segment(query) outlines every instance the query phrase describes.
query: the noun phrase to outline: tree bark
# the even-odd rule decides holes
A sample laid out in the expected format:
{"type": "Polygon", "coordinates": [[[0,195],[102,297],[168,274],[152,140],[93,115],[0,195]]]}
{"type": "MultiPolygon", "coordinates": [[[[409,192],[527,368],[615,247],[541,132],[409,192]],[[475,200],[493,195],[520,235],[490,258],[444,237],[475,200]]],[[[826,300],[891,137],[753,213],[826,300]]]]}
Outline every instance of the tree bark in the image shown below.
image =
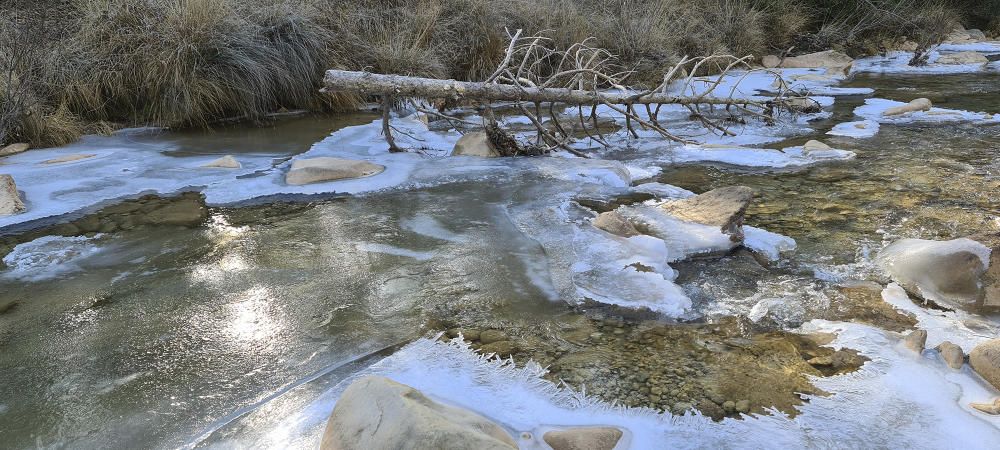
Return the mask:
{"type": "Polygon", "coordinates": [[[524,88],[512,85],[480,82],[466,82],[394,75],[385,75],[353,71],[327,70],[324,81],[324,92],[353,92],[370,95],[387,95],[399,97],[428,98],[460,98],[489,101],[551,102],[576,105],[617,104],[625,105],[662,104],[697,105],[727,105],[756,103],[755,101],[707,96],[678,96],[660,93],[649,93],[645,95],[623,92],[606,92],[557,88],[524,88]]]}

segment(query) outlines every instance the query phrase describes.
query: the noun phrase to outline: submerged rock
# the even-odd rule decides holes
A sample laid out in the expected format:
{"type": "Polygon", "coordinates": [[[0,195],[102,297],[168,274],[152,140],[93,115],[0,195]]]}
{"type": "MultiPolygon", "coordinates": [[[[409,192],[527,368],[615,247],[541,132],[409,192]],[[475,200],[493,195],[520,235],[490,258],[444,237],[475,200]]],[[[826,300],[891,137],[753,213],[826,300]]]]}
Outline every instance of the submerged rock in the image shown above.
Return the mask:
{"type": "Polygon", "coordinates": [[[86,159],[96,156],[95,154],[72,154],[68,155],[43,161],[42,164],[56,164],[76,161],[86,159]]]}
{"type": "Polygon", "coordinates": [[[884,111],[881,115],[886,117],[921,111],[928,111],[932,108],[932,104],[930,100],[926,98],[919,98],[909,102],[905,105],[889,108],[884,111]]]}
{"type": "Polygon", "coordinates": [[[980,279],[989,263],[990,249],[978,242],[963,238],[949,241],[935,241],[915,239],[904,239],[891,244],[877,256],[876,261],[887,273],[909,293],[942,306],[961,307],[975,306],[980,296],[980,279]]]}
{"type": "Polygon", "coordinates": [[[977,373],[996,388],[1000,390],[1000,338],[996,338],[979,344],[969,354],[969,364],[977,373]]]}
{"type": "Polygon", "coordinates": [[[206,168],[216,168],[235,169],[239,169],[242,167],[241,163],[237,160],[231,155],[226,155],[201,166],[201,167],[206,168]]]}
{"type": "Polygon", "coordinates": [[[996,398],[993,402],[989,403],[970,403],[970,407],[985,413],[993,415],[1000,415],[1000,398],[996,398]]]}
{"type": "Polygon", "coordinates": [[[965,355],[961,347],[948,341],[944,341],[936,347],[940,353],[942,358],[948,366],[956,370],[961,368],[964,364],[965,355]]]}
{"type": "Polygon", "coordinates": [[[21,153],[27,151],[30,147],[27,143],[16,143],[15,144],[11,144],[1,149],[0,150],[0,157],[8,156],[21,153]]]}
{"type": "Polygon", "coordinates": [[[925,348],[927,336],[927,332],[924,330],[915,330],[906,336],[903,341],[905,347],[919,354],[922,353],[925,348]]]}
{"type": "Polygon", "coordinates": [[[599,214],[594,220],[593,224],[597,228],[618,236],[629,237],[640,235],[636,228],[617,212],[611,211],[599,214]]]}
{"type": "Polygon", "coordinates": [[[327,424],[320,448],[324,450],[373,449],[517,449],[517,444],[504,429],[484,417],[467,410],[435,402],[416,389],[383,377],[367,376],[352,383],[339,398],[327,424]]]}
{"type": "Polygon", "coordinates": [[[15,182],[12,176],[7,174],[0,174],[0,216],[4,216],[11,215],[23,212],[26,208],[21,199],[15,182]]]}
{"type": "Polygon", "coordinates": [[[953,65],[970,64],[988,64],[989,62],[986,56],[980,53],[972,51],[963,52],[948,54],[942,56],[936,60],[936,63],[941,64],[953,65]]]}
{"type": "Polygon", "coordinates": [[[301,185],[322,182],[365,177],[381,173],[386,167],[368,161],[326,157],[319,157],[315,158],[294,160],[289,171],[286,175],[286,183],[290,185],[301,185]]]}
{"type": "Polygon", "coordinates": [[[746,210],[753,198],[754,193],[751,188],[743,186],[731,186],[712,190],[689,198],[668,202],[660,206],[668,213],[682,220],[709,225],[719,226],[722,232],[730,235],[734,241],[741,241],[743,237],[742,226],[746,210]]]}
{"type": "Polygon", "coordinates": [[[554,450],[613,450],[621,439],[624,434],[620,429],[612,427],[590,427],[588,428],[577,428],[561,430],[555,430],[547,432],[543,435],[543,440],[554,450]]]}
{"type": "Polygon", "coordinates": [[[500,153],[495,149],[486,132],[480,131],[476,131],[464,134],[455,144],[452,155],[456,156],[500,157],[500,153]]]}
{"type": "Polygon", "coordinates": [[[152,225],[189,226],[194,226],[199,224],[207,218],[207,210],[199,199],[182,197],[176,200],[170,201],[163,206],[150,211],[144,216],[138,218],[141,223],[152,225]]]}

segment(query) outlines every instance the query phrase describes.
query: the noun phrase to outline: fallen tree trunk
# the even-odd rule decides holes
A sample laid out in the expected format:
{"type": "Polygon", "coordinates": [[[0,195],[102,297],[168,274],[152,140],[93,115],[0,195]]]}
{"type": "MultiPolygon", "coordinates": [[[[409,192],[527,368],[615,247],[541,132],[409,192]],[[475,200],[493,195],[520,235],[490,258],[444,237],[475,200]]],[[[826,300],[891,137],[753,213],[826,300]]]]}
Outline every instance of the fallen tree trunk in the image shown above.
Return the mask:
{"type": "Polygon", "coordinates": [[[396,97],[464,99],[488,101],[507,101],[541,103],[561,103],[573,105],[592,105],[603,104],[636,105],[673,104],[684,105],[719,105],[754,104],[759,102],[748,99],[720,98],[709,96],[680,96],[658,93],[607,92],[561,88],[524,87],[507,84],[434,79],[395,75],[386,75],[355,71],[327,70],[324,81],[325,92],[353,92],[363,94],[396,97]]]}

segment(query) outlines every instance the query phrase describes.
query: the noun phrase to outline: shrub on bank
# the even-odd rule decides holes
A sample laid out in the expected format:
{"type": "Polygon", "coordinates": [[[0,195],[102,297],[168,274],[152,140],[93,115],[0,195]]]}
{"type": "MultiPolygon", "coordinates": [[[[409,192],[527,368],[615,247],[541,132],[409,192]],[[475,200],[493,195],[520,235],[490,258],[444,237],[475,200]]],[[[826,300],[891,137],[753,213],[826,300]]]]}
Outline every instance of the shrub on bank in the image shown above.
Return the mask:
{"type": "Polygon", "coordinates": [[[253,119],[280,108],[328,109],[359,100],[346,95],[335,99],[317,93],[324,68],[337,68],[477,80],[489,74],[507,46],[505,27],[546,35],[560,48],[590,38],[593,45],[609,49],[637,71],[633,83],[655,83],[664,68],[682,56],[728,53],[736,55],[815,51],[833,47],[856,54],[876,52],[904,36],[927,44],[939,40],[961,20],[980,27],[999,26],[1000,0],[352,0],[10,0],[1,6],[0,40],[0,142],[29,141],[35,146],[56,145],[72,140],[94,123],[152,124],[174,126],[204,126],[222,118],[240,117],[253,119]]]}

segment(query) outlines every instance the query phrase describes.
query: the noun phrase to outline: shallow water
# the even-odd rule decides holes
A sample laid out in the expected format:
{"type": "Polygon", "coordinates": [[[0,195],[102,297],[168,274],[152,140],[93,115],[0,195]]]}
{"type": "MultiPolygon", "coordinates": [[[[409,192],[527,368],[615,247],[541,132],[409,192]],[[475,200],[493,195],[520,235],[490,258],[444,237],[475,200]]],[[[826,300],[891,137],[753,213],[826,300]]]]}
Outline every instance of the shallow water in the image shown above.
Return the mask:
{"type": "MultiPolygon", "coordinates": [[[[836,286],[847,280],[883,280],[869,258],[889,241],[902,237],[947,239],[996,229],[1000,125],[884,125],[876,137],[865,140],[824,136],[831,125],[848,120],[863,98],[839,98],[831,118],[811,124],[818,131],[776,144],[777,149],[820,137],[834,147],[858,153],[856,159],[799,169],[750,169],[721,165],[665,165],[655,180],[700,192],[737,183],[755,188],[759,196],[748,212],[747,224],[795,238],[798,249],[769,264],[740,251],[720,259],[698,259],[675,264],[681,289],[694,301],[691,310],[674,318],[589,303],[568,305],[565,278],[574,276],[560,243],[573,241],[571,225],[590,216],[569,198],[607,198],[626,189],[606,166],[565,166],[559,158],[477,162],[479,172],[356,197],[326,197],[310,203],[274,203],[262,206],[213,208],[206,226],[143,228],[83,239],[84,250],[26,266],[31,279],[9,267],[0,277],[0,440],[12,447],[176,447],[195,443],[229,445],[279,420],[266,414],[293,414],[326,388],[413,339],[447,329],[503,329],[511,336],[519,363],[530,358],[553,368],[553,375],[611,402],[669,410],[677,403],[697,404],[720,389],[738,396],[722,366],[726,358],[744,358],[760,349],[789,347],[782,332],[813,319],[850,320],[853,307],[836,286]],[[646,394],[663,383],[678,390],[652,399],[646,394]],[[761,321],[749,319],[757,305],[769,305],[761,321]]],[[[283,121],[267,129],[230,129],[207,133],[165,133],[128,138],[132,144],[155,145],[173,157],[248,152],[291,157],[336,129],[370,117],[338,119],[312,117],[283,121]]],[[[876,96],[905,100],[931,93],[946,107],[988,111],[1000,102],[996,77],[980,75],[856,78],[851,85],[876,87],[876,96]]],[[[785,365],[814,376],[828,375],[802,363],[809,346],[798,341],[776,364],[761,363],[758,383],[785,365]]],[[[787,413],[808,383],[806,376],[789,380],[781,397],[753,398],[755,412],[777,404],[787,413]]],[[[612,157],[628,161],[633,150],[626,149],[612,157]]],[[[441,172],[464,163],[442,162],[441,172]]]]}

